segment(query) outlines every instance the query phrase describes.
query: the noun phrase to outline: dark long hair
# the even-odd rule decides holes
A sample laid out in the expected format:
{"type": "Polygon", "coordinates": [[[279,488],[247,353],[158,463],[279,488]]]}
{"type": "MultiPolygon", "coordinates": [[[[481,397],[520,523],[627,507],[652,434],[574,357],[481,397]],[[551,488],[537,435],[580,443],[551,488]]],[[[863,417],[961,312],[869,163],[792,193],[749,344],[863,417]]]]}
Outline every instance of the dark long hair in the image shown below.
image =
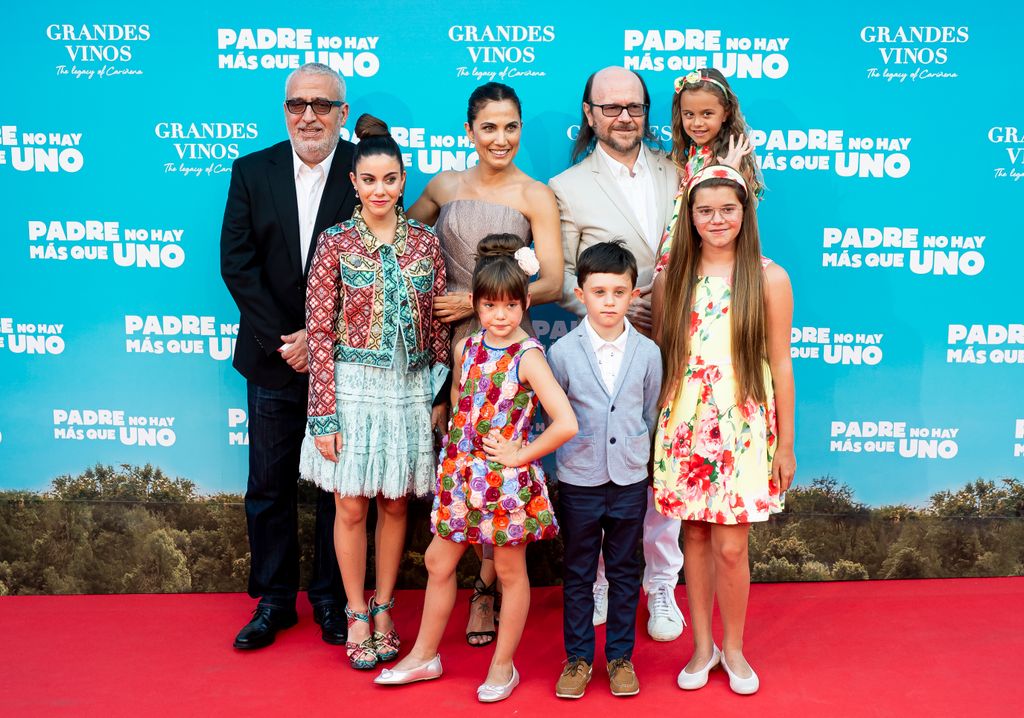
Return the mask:
{"type": "MultiPolygon", "coordinates": [[[[593,129],[588,122],[581,104],[581,118],[577,137],[572,148],[571,157],[571,164],[576,164],[593,150],[596,143],[596,136],[593,129]]],[[[650,111],[644,118],[643,140],[653,145],[657,145],[657,139],[650,125],[650,111]]],[[[591,93],[594,79],[598,72],[594,72],[588,78],[583,92],[582,103],[590,104],[592,100],[591,93]]],[[[641,85],[643,93],[643,103],[650,107],[650,96],[646,83],[640,75],[633,71],[641,85]]]]}

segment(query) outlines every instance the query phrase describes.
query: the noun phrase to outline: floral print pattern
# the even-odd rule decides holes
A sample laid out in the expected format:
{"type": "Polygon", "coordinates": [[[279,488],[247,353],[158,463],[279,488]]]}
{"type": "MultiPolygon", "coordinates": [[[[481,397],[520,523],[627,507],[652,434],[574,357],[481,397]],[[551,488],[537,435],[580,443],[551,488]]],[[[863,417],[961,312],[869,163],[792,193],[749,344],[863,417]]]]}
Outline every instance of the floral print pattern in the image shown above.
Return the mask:
{"type": "Polygon", "coordinates": [[[703,146],[691,145],[686,163],[675,199],[673,213],[663,234],[659,247],[657,259],[654,270],[654,277],[666,268],[669,262],[671,243],[675,225],[682,210],[682,204],[685,200],[686,188],[691,178],[699,171],[713,162],[713,153],[709,143],[703,146]]]}
{"type": "Polygon", "coordinates": [[[543,352],[541,344],[533,337],[501,349],[486,346],[481,330],[468,338],[462,357],[459,401],[441,447],[431,522],[431,531],[448,540],[475,544],[514,545],[554,537],[558,530],[539,460],[523,467],[507,467],[486,459],[482,441],[489,431],[497,428],[506,439],[528,438],[537,403],[535,392],[519,383],[518,368],[523,354],[533,349],[543,352]]]}
{"type": "Polygon", "coordinates": [[[690,360],[672,400],[661,410],[655,443],[654,472],[654,494],[657,510],[669,517],[720,524],[736,524],[762,521],[783,509],[783,500],[771,478],[771,464],[777,444],[775,407],[769,368],[764,365],[767,400],[763,405],[749,399],[737,405],[735,377],[732,369],[729,312],[731,288],[727,279],[709,276],[700,278],[695,288],[693,310],[690,317],[690,360]]]}

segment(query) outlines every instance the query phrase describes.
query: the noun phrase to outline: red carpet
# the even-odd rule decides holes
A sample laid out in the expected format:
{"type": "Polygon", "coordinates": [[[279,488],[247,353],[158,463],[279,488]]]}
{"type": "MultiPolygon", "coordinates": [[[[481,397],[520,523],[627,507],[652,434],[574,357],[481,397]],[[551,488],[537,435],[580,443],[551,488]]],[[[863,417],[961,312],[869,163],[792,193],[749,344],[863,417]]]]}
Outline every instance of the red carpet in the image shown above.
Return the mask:
{"type": "MultiPolygon", "coordinates": [[[[274,646],[247,654],[233,650],[230,643],[254,604],[244,595],[157,595],[0,598],[3,645],[0,661],[0,716],[147,716],[320,715],[342,718],[400,718],[417,711],[450,716],[478,710],[490,715],[520,714],[598,716],[666,710],[674,715],[839,716],[977,716],[1019,711],[1024,697],[1020,668],[1024,647],[1024,578],[758,585],[752,587],[745,651],[761,678],[761,691],[751,698],[731,694],[725,674],[716,669],[704,690],[683,693],[674,682],[690,648],[690,632],[674,643],[657,643],[646,638],[643,607],[635,660],[642,692],[629,700],[611,698],[602,666],[597,669],[586,696],[577,702],[555,699],[552,689],[564,657],[561,642],[561,590],[535,589],[530,621],[516,662],[524,680],[510,700],[488,707],[475,702],[475,689],[485,676],[490,649],[472,649],[463,642],[466,592],[462,592],[442,649],[446,675],[437,681],[399,688],[374,687],[370,675],[347,668],[342,649],[321,642],[308,605],[300,603],[300,625],[280,633],[274,646]]],[[[400,633],[412,645],[423,593],[407,591],[398,593],[396,616],[400,633]]],[[[686,614],[684,588],[678,588],[679,603],[686,614]]]]}

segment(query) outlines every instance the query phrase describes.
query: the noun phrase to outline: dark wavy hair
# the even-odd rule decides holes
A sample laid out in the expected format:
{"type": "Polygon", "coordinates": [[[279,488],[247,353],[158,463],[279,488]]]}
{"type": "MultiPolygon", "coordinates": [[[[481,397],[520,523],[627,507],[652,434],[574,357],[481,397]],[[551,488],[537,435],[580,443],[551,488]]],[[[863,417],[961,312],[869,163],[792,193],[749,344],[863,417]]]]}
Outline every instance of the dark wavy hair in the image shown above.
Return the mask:
{"type": "MultiPolygon", "coordinates": [[[[571,151],[571,164],[575,164],[589,154],[596,144],[596,135],[587,120],[586,114],[581,108],[581,117],[578,134],[571,151]]],[[[657,145],[658,141],[650,125],[650,111],[644,118],[643,140],[652,145],[657,145]]],[[[588,78],[583,92],[582,103],[590,104],[592,100],[591,96],[594,79],[599,71],[591,74],[588,78]]],[[[643,103],[650,107],[650,95],[646,83],[638,73],[632,70],[632,74],[640,81],[643,94],[643,103]]]]}
{"type": "MultiPolygon", "coordinates": [[[[710,67],[699,70],[703,78],[711,78],[714,82],[704,79],[698,83],[686,85],[673,95],[671,110],[672,149],[669,157],[680,171],[684,171],[688,160],[690,150],[695,143],[684,130],[681,103],[684,93],[701,90],[709,92],[718,99],[726,114],[712,148],[715,157],[727,155],[730,136],[749,135],[749,128],[741,111],[739,100],[721,71],[716,68],[710,67]]],[[[752,152],[742,158],[740,171],[755,198],[762,196],[765,189],[762,179],[757,169],[756,154],[752,152]]]]}

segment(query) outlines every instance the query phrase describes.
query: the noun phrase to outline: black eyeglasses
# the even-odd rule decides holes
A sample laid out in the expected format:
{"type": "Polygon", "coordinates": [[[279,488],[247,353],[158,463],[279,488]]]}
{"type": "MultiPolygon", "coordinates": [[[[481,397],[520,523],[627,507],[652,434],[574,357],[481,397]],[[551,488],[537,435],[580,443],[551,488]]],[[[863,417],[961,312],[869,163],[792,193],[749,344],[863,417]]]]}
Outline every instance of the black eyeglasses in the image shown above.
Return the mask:
{"type": "Polygon", "coordinates": [[[649,104],[633,103],[627,105],[615,104],[599,104],[588,102],[591,107],[600,108],[603,115],[607,117],[618,117],[621,113],[625,109],[630,117],[641,117],[647,114],[649,104]]]}
{"type": "Polygon", "coordinates": [[[285,106],[288,111],[293,114],[303,114],[308,106],[312,108],[313,112],[317,115],[326,115],[335,107],[339,107],[345,104],[341,101],[332,101],[318,98],[311,101],[307,101],[296,98],[285,100],[285,106]]]}

